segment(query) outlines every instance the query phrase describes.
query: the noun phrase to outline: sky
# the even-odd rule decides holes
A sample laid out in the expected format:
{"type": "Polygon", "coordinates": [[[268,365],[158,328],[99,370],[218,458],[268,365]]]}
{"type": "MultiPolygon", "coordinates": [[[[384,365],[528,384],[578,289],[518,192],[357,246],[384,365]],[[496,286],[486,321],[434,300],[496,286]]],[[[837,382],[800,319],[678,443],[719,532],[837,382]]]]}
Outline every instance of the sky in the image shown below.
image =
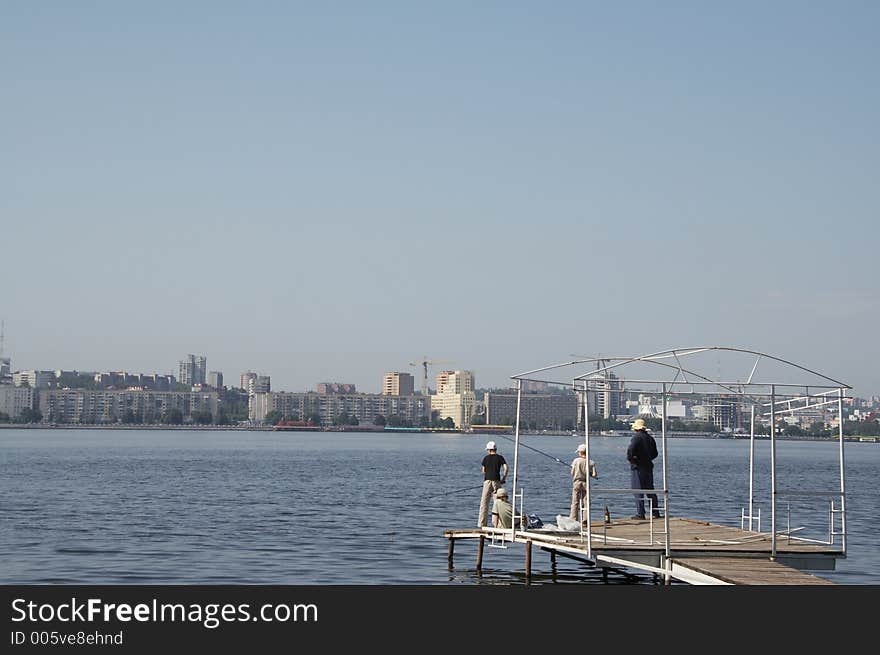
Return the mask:
{"type": "Polygon", "coordinates": [[[116,370],[175,373],[187,353],[200,354],[233,385],[246,369],[272,376],[272,388],[301,392],[323,381],[354,382],[361,391],[379,391],[385,371],[422,371],[409,363],[431,359],[431,376],[443,368],[473,369],[478,387],[508,386],[511,375],[583,354],[631,355],[693,345],[728,345],[772,353],[851,384],[858,395],[880,394],[877,328],[880,312],[877,254],[880,88],[878,81],[880,4],[872,2],[369,2],[6,2],[0,3],[0,262],[0,318],[5,321],[5,351],[15,369],[116,370]]]}

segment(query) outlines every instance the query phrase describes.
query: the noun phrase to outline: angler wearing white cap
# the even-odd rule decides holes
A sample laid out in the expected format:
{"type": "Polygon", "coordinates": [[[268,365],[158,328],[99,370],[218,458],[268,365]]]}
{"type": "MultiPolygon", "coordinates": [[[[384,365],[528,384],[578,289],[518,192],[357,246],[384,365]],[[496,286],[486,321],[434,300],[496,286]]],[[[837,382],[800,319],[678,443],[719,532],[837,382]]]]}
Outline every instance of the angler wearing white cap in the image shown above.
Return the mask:
{"type": "Polygon", "coordinates": [[[570,519],[579,521],[580,505],[586,494],[587,472],[589,468],[590,477],[596,478],[598,475],[595,464],[591,459],[587,467],[586,450],[586,444],[580,444],[577,449],[577,457],[571,462],[572,492],[570,515],[570,519]]]}
{"type": "Polygon", "coordinates": [[[487,454],[483,459],[481,463],[484,480],[482,490],[478,521],[478,528],[487,526],[490,499],[506,480],[508,472],[508,466],[503,456],[497,454],[497,447],[495,441],[489,441],[486,445],[487,454]]]}

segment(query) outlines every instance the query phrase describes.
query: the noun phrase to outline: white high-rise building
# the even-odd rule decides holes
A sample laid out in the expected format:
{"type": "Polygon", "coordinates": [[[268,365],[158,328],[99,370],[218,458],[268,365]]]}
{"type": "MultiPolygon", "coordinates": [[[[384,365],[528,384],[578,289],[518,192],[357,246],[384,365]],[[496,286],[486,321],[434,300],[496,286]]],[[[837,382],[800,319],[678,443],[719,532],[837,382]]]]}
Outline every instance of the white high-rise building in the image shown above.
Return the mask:
{"type": "Polygon", "coordinates": [[[444,371],[438,374],[436,379],[437,387],[437,393],[431,397],[431,412],[437,411],[439,419],[451,418],[457,428],[467,428],[470,424],[471,418],[475,413],[477,404],[474,392],[475,384],[475,379],[473,371],[444,371]]]}
{"type": "Polygon", "coordinates": [[[454,393],[458,394],[474,391],[474,375],[472,371],[443,371],[436,376],[436,393],[454,393]]]}

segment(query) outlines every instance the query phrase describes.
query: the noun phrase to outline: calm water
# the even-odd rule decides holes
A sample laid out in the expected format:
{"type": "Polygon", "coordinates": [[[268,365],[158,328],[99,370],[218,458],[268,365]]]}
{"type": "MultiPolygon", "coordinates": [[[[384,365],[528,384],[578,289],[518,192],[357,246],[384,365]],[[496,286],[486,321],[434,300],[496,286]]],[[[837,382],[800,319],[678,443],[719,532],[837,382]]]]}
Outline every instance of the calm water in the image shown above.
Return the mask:
{"type": "MultiPolygon", "coordinates": [[[[0,435],[0,550],[3,554],[2,583],[94,583],[439,584],[522,583],[524,548],[487,549],[482,577],[474,574],[475,542],[458,543],[454,571],[447,570],[445,528],[467,528],[476,524],[484,436],[319,433],[36,430],[1,430],[0,435]]],[[[748,500],[748,441],[670,439],[669,466],[672,514],[739,525],[741,509],[748,500]]],[[[880,544],[875,527],[879,504],[880,445],[846,443],[849,557],[839,561],[837,571],[816,573],[843,584],[880,584],[880,544]]],[[[524,448],[520,452],[520,479],[526,493],[526,509],[553,523],[557,514],[567,514],[570,495],[568,467],[579,439],[560,436],[528,436],[522,442],[564,462],[524,448]]],[[[779,489],[833,490],[837,487],[836,445],[814,442],[779,442],[779,489]]],[[[599,469],[598,488],[627,488],[626,438],[598,437],[591,441],[591,454],[599,469]]],[[[573,561],[560,559],[554,573],[544,552],[536,551],[533,583],[601,582],[602,576],[573,561]]],[[[827,502],[811,500],[792,505],[792,523],[805,537],[828,538],[827,502]]],[[[759,482],[757,492],[764,518],[761,529],[769,530],[769,443],[757,444],[759,482]]],[[[632,497],[608,496],[612,518],[633,515],[632,497]]],[[[498,437],[500,451],[512,465],[513,443],[498,437]]],[[[649,576],[612,576],[610,582],[652,582],[649,576]]],[[[785,505],[780,523],[785,528],[785,505]]]]}

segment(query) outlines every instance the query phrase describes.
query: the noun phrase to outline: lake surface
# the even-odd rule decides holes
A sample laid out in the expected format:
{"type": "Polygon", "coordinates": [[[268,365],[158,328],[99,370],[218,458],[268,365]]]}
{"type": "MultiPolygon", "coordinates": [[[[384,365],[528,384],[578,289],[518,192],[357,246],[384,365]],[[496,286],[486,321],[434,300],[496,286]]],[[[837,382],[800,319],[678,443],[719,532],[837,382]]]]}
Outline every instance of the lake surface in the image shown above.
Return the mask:
{"type": "MultiPolygon", "coordinates": [[[[169,584],[522,584],[524,548],[487,549],[481,576],[474,572],[476,542],[459,542],[453,571],[448,569],[444,529],[476,526],[485,435],[119,430],[24,430],[0,429],[0,583],[169,584]]],[[[671,515],[740,525],[740,510],[748,504],[748,440],[672,439],[668,446],[671,515]]],[[[846,443],[848,558],[838,560],[836,571],[815,573],[842,584],[880,584],[880,541],[876,529],[879,501],[880,447],[874,443],[846,443]]],[[[524,436],[520,452],[520,484],[525,490],[526,511],[553,523],[557,514],[567,515],[570,498],[568,467],[580,438],[565,436],[524,436]]],[[[779,489],[833,490],[839,487],[836,443],[782,441],[777,443],[779,489]]],[[[591,438],[591,453],[600,473],[596,488],[628,488],[627,437],[591,438]]],[[[576,562],[560,558],[553,572],[546,553],[536,551],[532,584],[602,583],[602,575],[576,562]]],[[[803,527],[798,535],[828,539],[828,503],[814,498],[792,502],[792,527],[803,527]]],[[[762,530],[769,531],[769,442],[757,442],[756,500],[762,509],[762,530]]],[[[597,502],[608,505],[613,519],[634,514],[632,497],[608,496],[597,502]]],[[[652,583],[652,576],[609,576],[610,583],[652,583]]],[[[513,442],[496,436],[500,452],[513,466],[513,442]]],[[[786,527],[787,506],[780,502],[779,529],[786,527]]],[[[654,472],[658,487],[662,478],[659,458],[654,472]]]]}

